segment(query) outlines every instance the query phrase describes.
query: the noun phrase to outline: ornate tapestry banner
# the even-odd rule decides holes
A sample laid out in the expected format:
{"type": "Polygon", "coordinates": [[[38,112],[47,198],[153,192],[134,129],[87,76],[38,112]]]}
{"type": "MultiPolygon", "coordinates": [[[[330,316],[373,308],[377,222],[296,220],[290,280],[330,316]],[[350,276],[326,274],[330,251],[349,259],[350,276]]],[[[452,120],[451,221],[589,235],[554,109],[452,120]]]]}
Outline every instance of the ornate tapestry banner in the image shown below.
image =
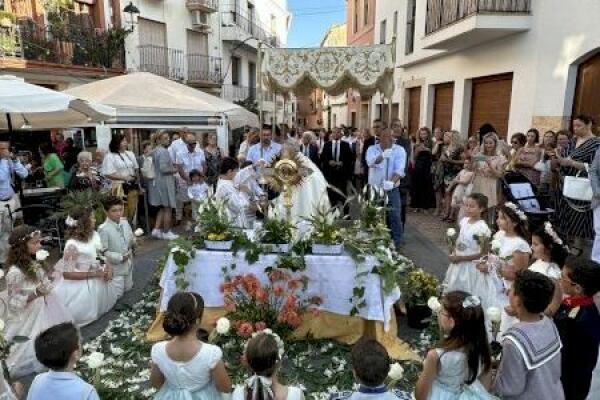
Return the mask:
{"type": "Polygon", "coordinates": [[[289,49],[273,48],[265,49],[262,70],[265,85],[275,92],[305,94],[309,93],[316,88],[320,88],[330,95],[340,95],[350,88],[357,90],[364,96],[370,96],[378,90],[390,99],[393,92],[393,72],[394,68],[393,45],[373,45],[361,47],[331,47],[308,49],[289,49]]]}

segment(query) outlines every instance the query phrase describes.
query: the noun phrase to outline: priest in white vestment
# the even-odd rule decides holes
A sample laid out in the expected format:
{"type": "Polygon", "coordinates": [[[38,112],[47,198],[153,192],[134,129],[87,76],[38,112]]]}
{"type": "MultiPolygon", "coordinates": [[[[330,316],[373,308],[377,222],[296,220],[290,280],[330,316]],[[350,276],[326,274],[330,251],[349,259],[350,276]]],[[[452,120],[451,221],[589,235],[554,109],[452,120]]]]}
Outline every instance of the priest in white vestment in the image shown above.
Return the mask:
{"type": "MultiPolygon", "coordinates": [[[[330,206],[327,191],[327,182],[319,168],[307,157],[300,153],[297,146],[286,145],[286,150],[293,150],[298,152],[298,156],[302,161],[304,166],[311,171],[304,179],[301,185],[293,189],[292,196],[292,207],[291,212],[292,222],[295,224],[301,223],[303,220],[311,217],[319,207],[319,205],[325,203],[327,208],[330,206]]],[[[276,200],[276,206],[285,216],[284,197],[282,193],[276,200]]]]}

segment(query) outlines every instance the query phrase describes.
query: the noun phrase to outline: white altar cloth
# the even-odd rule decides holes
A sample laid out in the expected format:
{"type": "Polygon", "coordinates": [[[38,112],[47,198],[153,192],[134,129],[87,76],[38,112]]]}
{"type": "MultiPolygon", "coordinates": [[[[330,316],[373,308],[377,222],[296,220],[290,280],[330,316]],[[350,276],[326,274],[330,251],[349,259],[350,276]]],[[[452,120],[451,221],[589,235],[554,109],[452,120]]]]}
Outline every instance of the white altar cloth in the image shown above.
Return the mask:
{"type": "MultiPolygon", "coordinates": [[[[190,286],[186,289],[202,295],[206,307],[224,307],[223,295],[220,291],[220,286],[223,281],[222,268],[235,264],[237,268],[231,273],[244,275],[252,273],[264,284],[270,283],[264,269],[273,266],[278,258],[276,254],[261,255],[257,262],[251,265],[244,259],[244,252],[239,252],[236,257],[230,252],[196,250],[195,256],[185,269],[185,277],[190,286]]],[[[355,285],[356,263],[349,255],[329,256],[305,255],[306,269],[297,274],[308,276],[307,296],[318,296],[322,299],[321,310],[343,315],[349,316],[353,306],[350,301],[355,285]]],[[[400,291],[397,286],[392,293],[385,295],[381,286],[381,280],[378,275],[370,273],[362,278],[365,289],[365,306],[359,309],[359,316],[366,320],[383,321],[385,330],[388,331],[393,304],[400,299],[400,291]]],[[[165,312],[169,300],[177,291],[175,280],[175,273],[177,266],[169,256],[160,281],[160,285],[163,291],[160,307],[161,312],[165,312]]],[[[359,271],[371,271],[376,262],[375,258],[369,256],[365,262],[358,265],[359,271]]]]}

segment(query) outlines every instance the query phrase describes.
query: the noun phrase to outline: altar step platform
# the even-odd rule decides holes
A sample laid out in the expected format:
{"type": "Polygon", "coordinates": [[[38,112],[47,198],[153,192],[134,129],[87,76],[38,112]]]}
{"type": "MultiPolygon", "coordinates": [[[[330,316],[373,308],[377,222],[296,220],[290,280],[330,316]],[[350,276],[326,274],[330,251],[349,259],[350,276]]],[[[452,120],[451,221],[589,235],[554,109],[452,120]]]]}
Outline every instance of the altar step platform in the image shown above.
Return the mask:
{"type": "MultiPolygon", "coordinates": [[[[376,258],[370,257],[358,265],[349,255],[332,256],[328,255],[305,255],[306,269],[295,274],[308,276],[307,289],[305,293],[308,297],[319,296],[322,300],[318,316],[308,312],[303,315],[303,323],[293,332],[293,338],[300,340],[304,338],[331,339],[350,345],[355,343],[362,337],[373,338],[385,346],[390,356],[397,360],[421,360],[407,344],[397,337],[397,324],[392,305],[400,299],[400,291],[398,287],[389,293],[384,293],[379,275],[369,273],[377,263],[376,258]],[[369,272],[361,278],[360,286],[365,288],[365,306],[360,308],[357,315],[350,315],[353,306],[350,301],[354,289],[357,285],[355,278],[359,272],[369,272]]],[[[191,259],[185,269],[185,278],[189,285],[186,290],[198,293],[204,298],[205,309],[201,327],[210,333],[214,329],[216,320],[225,315],[223,294],[219,290],[224,280],[222,269],[235,264],[235,275],[255,274],[264,286],[270,283],[265,269],[275,266],[279,256],[275,254],[261,255],[258,261],[252,264],[246,261],[244,252],[239,252],[235,255],[228,251],[195,250],[195,257],[191,259]]],[[[163,314],[171,297],[178,291],[175,281],[176,265],[170,255],[163,271],[160,282],[161,297],[155,320],[147,334],[147,339],[152,342],[164,340],[168,337],[162,328],[163,314]]]]}

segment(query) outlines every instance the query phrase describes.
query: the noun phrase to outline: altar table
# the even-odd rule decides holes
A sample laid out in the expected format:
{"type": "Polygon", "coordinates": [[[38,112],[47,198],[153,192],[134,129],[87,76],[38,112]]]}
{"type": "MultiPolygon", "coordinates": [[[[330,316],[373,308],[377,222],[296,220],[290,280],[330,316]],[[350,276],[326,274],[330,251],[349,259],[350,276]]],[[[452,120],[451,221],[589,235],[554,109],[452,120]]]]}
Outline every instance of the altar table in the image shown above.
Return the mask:
{"type": "MultiPolygon", "coordinates": [[[[351,345],[363,336],[374,337],[385,346],[392,357],[396,359],[416,359],[416,355],[397,336],[397,327],[392,305],[400,299],[400,291],[397,287],[390,293],[384,294],[379,275],[370,273],[377,262],[374,257],[369,257],[362,263],[357,264],[349,255],[331,256],[305,255],[306,269],[296,274],[308,277],[308,284],[305,294],[310,297],[318,296],[323,300],[319,308],[321,312],[317,317],[308,312],[303,315],[303,324],[293,332],[295,337],[300,339],[309,335],[315,338],[331,338],[351,345]],[[356,284],[355,277],[359,272],[370,272],[362,278],[359,286],[365,287],[365,306],[360,308],[357,316],[350,316],[352,305],[350,301],[356,284]]],[[[197,250],[185,269],[185,277],[189,285],[186,290],[196,292],[203,297],[205,304],[205,313],[202,323],[204,329],[211,331],[217,318],[225,314],[223,295],[220,291],[220,286],[223,281],[222,268],[236,264],[231,275],[244,275],[252,273],[264,284],[270,283],[264,269],[275,266],[279,255],[275,254],[261,255],[258,261],[252,264],[248,263],[243,252],[236,253],[219,251],[197,250]]],[[[148,339],[154,341],[164,339],[166,335],[162,329],[162,314],[166,309],[169,299],[178,291],[175,282],[175,272],[178,268],[170,256],[161,276],[160,284],[162,291],[157,318],[148,333],[148,339]]]]}

